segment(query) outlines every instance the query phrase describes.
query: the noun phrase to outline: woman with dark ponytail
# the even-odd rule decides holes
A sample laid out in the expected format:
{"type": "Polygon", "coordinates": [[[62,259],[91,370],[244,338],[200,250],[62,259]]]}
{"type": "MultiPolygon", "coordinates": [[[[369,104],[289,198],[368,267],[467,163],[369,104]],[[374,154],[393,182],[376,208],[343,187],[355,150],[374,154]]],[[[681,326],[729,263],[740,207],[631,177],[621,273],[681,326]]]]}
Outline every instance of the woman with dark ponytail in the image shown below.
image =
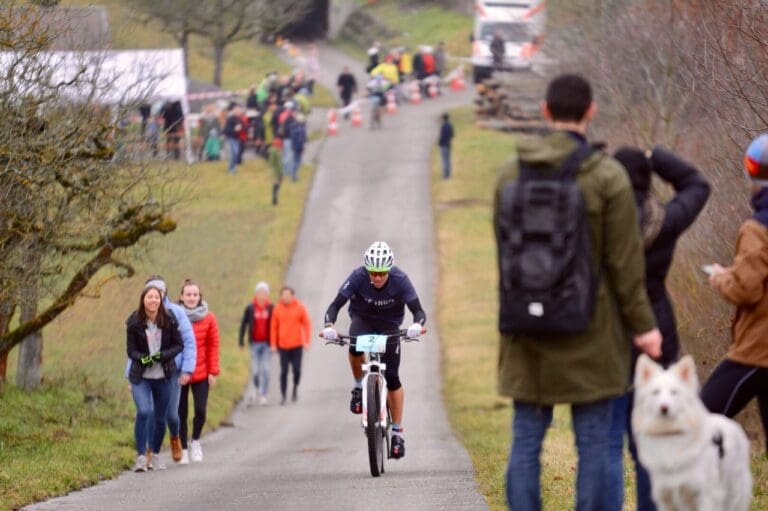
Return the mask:
{"type": "MultiPolygon", "coordinates": [[[[710,185],[697,169],[670,151],[657,146],[651,152],[625,147],[616,152],[614,156],[625,168],[633,187],[641,233],[645,248],[646,288],[662,338],[662,353],[659,362],[666,367],[675,362],[679,357],[679,345],[674,310],[666,289],[665,283],[678,239],[691,226],[706,203],[710,193],[710,185]],[[666,203],[661,202],[650,192],[653,174],[674,187],[675,195],[666,203]]],[[[637,511],[656,511],[652,500],[649,476],[638,460],[629,420],[633,402],[631,393],[616,399],[611,437],[611,453],[606,509],[613,510],[623,510],[623,457],[624,433],[628,434],[630,450],[636,467],[637,511]]],[[[640,354],[635,350],[633,354],[632,368],[640,354]]]]}

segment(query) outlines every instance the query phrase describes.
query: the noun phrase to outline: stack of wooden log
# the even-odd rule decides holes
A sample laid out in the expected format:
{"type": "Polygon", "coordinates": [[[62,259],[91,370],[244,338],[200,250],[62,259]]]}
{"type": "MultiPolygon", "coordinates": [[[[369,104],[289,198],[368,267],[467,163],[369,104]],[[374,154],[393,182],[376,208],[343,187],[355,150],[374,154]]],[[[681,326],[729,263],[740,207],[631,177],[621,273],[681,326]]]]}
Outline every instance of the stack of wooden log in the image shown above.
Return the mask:
{"type": "Polygon", "coordinates": [[[491,129],[529,133],[540,133],[547,130],[546,124],[541,114],[540,104],[545,94],[546,81],[540,76],[533,72],[516,72],[512,73],[495,73],[493,77],[486,80],[476,86],[477,94],[475,101],[477,124],[482,127],[491,129]]]}

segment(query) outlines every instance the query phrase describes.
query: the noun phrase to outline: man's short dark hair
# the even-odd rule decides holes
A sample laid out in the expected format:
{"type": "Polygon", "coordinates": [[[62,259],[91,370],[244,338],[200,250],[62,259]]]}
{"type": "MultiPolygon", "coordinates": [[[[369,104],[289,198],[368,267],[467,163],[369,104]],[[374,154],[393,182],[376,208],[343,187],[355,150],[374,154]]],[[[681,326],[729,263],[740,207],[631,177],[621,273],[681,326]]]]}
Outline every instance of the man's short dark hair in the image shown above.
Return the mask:
{"type": "Polygon", "coordinates": [[[554,121],[569,121],[578,122],[583,120],[593,100],[592,91],[589,81],[577,74],[565,74],[557,77],[550,82],[546,94],[546,100],[547,107],[554,121]]]}

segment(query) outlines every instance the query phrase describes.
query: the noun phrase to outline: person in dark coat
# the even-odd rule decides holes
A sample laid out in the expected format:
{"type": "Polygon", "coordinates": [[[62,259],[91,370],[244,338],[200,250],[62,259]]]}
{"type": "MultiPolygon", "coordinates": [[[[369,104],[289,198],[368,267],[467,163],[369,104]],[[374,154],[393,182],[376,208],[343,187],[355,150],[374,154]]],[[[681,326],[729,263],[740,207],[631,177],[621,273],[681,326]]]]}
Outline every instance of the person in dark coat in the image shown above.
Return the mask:
{"type": "Polygon", "coordinates": [[[412,64],[413,68],[413,74],[417,80],[423,80],[426,76],[424,68],[422,49],[420,48],[418,52],[413,56],[412,64]]]}
{"type": "Polygon", "coordinates": [[[505,42],[502,36],[501,31],[497,30],[490,44],[490,50],[492,55],[493,63],[494,70],[498,70],[502,68],[504,63],[505,51],[505,42]]]}
{"type": "Polygon", "coordinates": [[[128,377],[136,409],[134,433],[135,437],[137,456],[134,471],[143,472],[149,469],[160,469],[165,468],[158,455],[161,448],[166,427],[166,414],[171,396],[171,379],[177,370],[174,358],[184,349],[178,323],[172,313],[168,312],[163,303],[162,289],[149,284],[142,292],[138,309],[132,313],[126,322],[126,348],[129,361],[128,377]]]}
{"type": "Polygon", "coordinates": [[[449,179],[451,174],[451,159],[450,155],[451,143],[454,133],[453,127],[448,113],[444,113],[442,117],[442,123],[439,136],[438,145],[440,149],[444,179],[449,179]]]}
{"type": "MultiPolygon", "coordinates": [[[[346,107],[350,104],[352,97],[357,91],[357,85],[355,77],[351,72],[348,66],[345,66],[337,81],[337,87],[344,107],[346,107]]],[[[345,118],[348,118],[349,114],[345,113],[345,118]]]]}
{"type": "Polygon", "coordinates": [[[307,139],[307,132],[305,118],[303,114],[299,113],[295,115],[294,122],[292,123],[290,128],[291,148],[293,152],[293,158],[290,176],[294,182],[298,181],[298,171],[301,165],[304,150],[307,139]]]}
{"type": "Polygon", "coordinates": [[[168,157],[177,160],[181,158],[180,144],[184,129],[184,114],[182,106],[179,101],[173,101],[165,104],[162,110],[162,116],[164,120],[164,126],[166,138],[166,149],[168,157]]]}
{"type": "Polygon", "coordinates": [[[249,93],[246,100],[246,109],[258,109],[259,104],[255,86],[249,89],[249,93]]]}
{"type": "Polygon", "coordinates": [[[373,69],[379,65],[380,59],[380,43],[374,42],[372,46],[368,49],[367,53],[369,60],[368,64],[366,68],[366,72],[369,73],[373,69]]]}
{"type": "MultiPolygon", "coordinates": [[[[636,205],[645,247],[646,288],[663,341],[660,363],[666,367],[674,363],[679,357],[679,343],[673,307],[665,286],[665,281],[672,262],[676,243],[685,230],[691,226],[705,205],[710,193],[710,186],[698,170],[671,152],[660,147],[647,152],[632,148],[621,148],[614,156],[626,169],[634,190],[636,205]],[[670,201],[664,204],[651,195],[650,188],[653,173],[669,184],[675,189],[675,195],[670,201]]],[[[650,478],[638,460],[629,421],[632,404],[632,393],[617,399],[613,422],[611,448],[612,468],[608,487],[606,509],[622,509],[623,472],[622,467],[624,433],[628,433],[631,453],[635,464],[637,481],[637,511],[656,511],[651,497],[650,478]]],[[[639,354],[634,352],[633,365],[639,354]]]]}

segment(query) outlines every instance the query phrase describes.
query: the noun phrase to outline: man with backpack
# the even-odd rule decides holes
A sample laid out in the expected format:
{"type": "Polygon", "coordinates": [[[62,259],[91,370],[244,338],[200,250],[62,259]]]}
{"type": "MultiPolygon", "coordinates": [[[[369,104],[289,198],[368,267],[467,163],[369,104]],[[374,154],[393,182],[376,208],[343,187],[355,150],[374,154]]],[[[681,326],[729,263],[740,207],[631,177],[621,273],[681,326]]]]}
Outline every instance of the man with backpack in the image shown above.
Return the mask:
{"type": "Polygon", "coordinates": [[[494,219],[500,274],[500,328],[499,391],[514,400],[513,441],[507,474],[507,500],[514,511],[540,510],[540,450],[545,433],[551,423],[554,404],[570,404],[578,454],[576,511],[601,509],[608,468],[612,399],[627,392],[632,337],[636,347],[654,357],[659,357],[661,340],[645,289],[643,249],[631,185],[623,167],[585,139],[586,129],[596,110],[589,82],[577,75],[563,75],[550,82],[542,109],[553,131],[542,137],[520,137],[516,157],[503,165],[495,194],[494,219]]]}

